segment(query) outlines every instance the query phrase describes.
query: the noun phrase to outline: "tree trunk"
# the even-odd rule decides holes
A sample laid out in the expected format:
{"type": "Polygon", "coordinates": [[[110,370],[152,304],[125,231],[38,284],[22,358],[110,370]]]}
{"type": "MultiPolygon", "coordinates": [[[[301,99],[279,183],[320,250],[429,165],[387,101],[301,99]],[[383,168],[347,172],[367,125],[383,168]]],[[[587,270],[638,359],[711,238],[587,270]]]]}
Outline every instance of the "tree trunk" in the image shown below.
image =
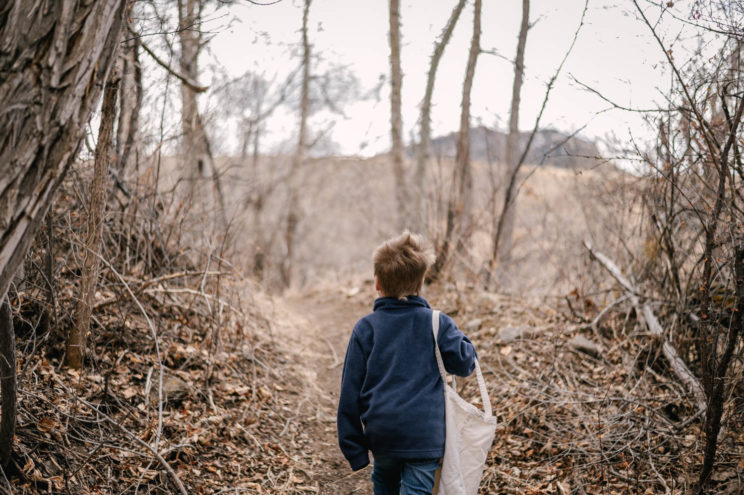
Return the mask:
{"type": "MultiPolygon", "coordinates": [[[[260,155],[261,133],[263,122],[263,103],[266,93],[260,81],[257,77],[252,82],[251,91],[255,97],[254,104],[252,111],[253,117],[245,120],[243,125],[247,128],[242,137],[241,160],[243,164],[247,163],[249,147],[251,148],[251,168],[248,173],[255,178],[261,177],[260,164],[260,155]]],[[[253,223],[251,227],[254,241],[252,257],[253,261],[252,274],[259,283],[263,281],[266,262],[266,244],[264,239],[263,216],[263,209],[267,192],[266,185],[262,180],[258,180],[246,201],[246,206],[252,207],[253,223]]]]}
{"type": "MultiPolygon", "coordinates": [[[[182,101],[181,116],[182,137],[181,142],[181,151],[184,162],[184,178],[188,181],[189,193],[193,194],[205,171],[205,153],[198,115],[197,94],[189,85],[181,81],[181,97],[182,101]]],[[[190,80],[197,80],[198,72],[198,60],[200,45],[200,37],[197,25],[200,7],[199,0],[178,0],[180,55],[179,59],[180,73],[190,80]]]]}
{"type": "MultiPolygon", "coordinates": [[[[455,164],[458,176],[457,182],[459,186],[456,215],[459,219],[460,230],[459,228],[460,241],[466,241],[470,238],[472,206],[472,174],[470,158],[470,117],[471,95],[477,59],[480,52],[481,18],[481,0],[475,0],[474,11],[473,30],[462,94],[460,128],[458,135],[455,164]]],[[[463,244],[458,241],[458,246],[463,244]]]]}
{"type": "Polygon", "coordinates": [[[202,178],[206,176],[207,162],[206,137],[199,114],[196,91],[187,81],[197,81],[199,72],[198,61],[201,44],[201,38],[198,23],[201,16],[202,0],[178,0],[180,58],[179,62],[180,72],[186,80],[181,80],[181,97],[182,101],[181,116],[182,135],[181,140],[181,151],[183,162],[183,178],[187,181],[188,187],[187,191],[188,197],[198,199],[202,178]]]}
{"type": "Polygon", "coordinates": [[[391,109],[391,136],[392,144],[391,153],[395,183],[395,188],[398,222],[400,231],[410,225],[408,197],[404,165],[404,150],[402,132],[401,92],[402,86],[402,75],[400,53],[400,21],[399,0],[389,0],[389,32],[391,75],[391,93],[390,97],[391,109]]]}
{"type": "MultiPolygon", "coordinates": [[[[519,33],[515,64],[512,97],[510,111],[509,129],[506,143],[504,184],[510,184],[512,175],[517,173],[519,154],[518,148],[520,139],[519,126],[519,112],[524,70],[524,60],[526,41],[529,28],[529,16],[530,0],[522,0],[522,19],[519,33]]],[[[500,215],[504,215],[500,246],[494,246],[492,267],[498,259],[500,268],[511,261],[512,239],[516,214],[516,203],[513,199],[500,215]]],[[[497,226],[497,216],[494,212],[494,233],[497,226]]]]}
{"type": "Polygon", "coordinates": [[[119,89],[119,75],[114,71],[105,86],[97,144],[94,160],[94,172],[89,191],[90,204],[84,260],[80,284],[80,293],[76,308],[75,324],[71,326],[66,346],[66,365],[74,369],[80,369],[83,364],[86,336],[89,330],[93,300],[97,282],[99,261],[98,256],[100,250],[105,203],[104,199],[107,188],[107,180],[116,109],[117,93],[119,89]]]}
{"type": "MultiPolygon", "coordinates": [[[[224,200],[220,179],[202,117],[198,110],[197,93],[205,89],[197,84],[199,69],[198,58],[203,45],[199,24],[202,19],[202,12],[205,0],[178,0],[180,55],[179,59],[182,103],[181,116],[182,135],[181,140],[181,149],[183,164],[182,178],[187,182],[187,199],[207,210],[214,207],[217,211],[215,220],[219,221],[224,231],[227,224],[225,215],[224,200]],[[205,177],[212,178],[212,198],[211,205],[206,198],[202,182],[205,177]]],[[[166,64],[167,69],[173,73],[172,69],[166,64]]]]}
{"type": "Polygon", "coordinates": [[[213,191],[213,197],[212,206],[217,208],[216,216],[220,223],[223,232],[227,234],[227,212],[225,202],[225,196],[222,188],[219,171],[213,154],[211,150],[211,144],[207,138],[204,125],[200,115],[197,113],[198,126],[201,130],[203,148],[205,153],[206,163],[210,167],[213,191]]]}
{"type": "Polygon", "coordinates": [[[475,0],[473,26],[473,30],[462,94],[460,127],[456,144],[456,156],[453,177],[452,189],[446,215],[446,228],[444,238],[429,276],[429,280],[435,280],[440,277],[449,259],[451,248],[454,243],[457,250],[462,250],[470,237],[471,225],[472,195],[472,177],[470,159],[470,106],[471,94],[477,59],[480,52],[481,16],[482,0],[475,0]]]}
{"type": "Polygon", "coordinates": [[[21,264],[36,229],[44,217],[59,185],[76,154],[88,120],[99,99],[101,88],[115,59],[128,0],[102,0],[87,3],[61,2],[40,3],[17,0],[5,5],[0,11],[0,95],[5,111],[0,113],[0,203],[0,297],[4,297],[14,274],[21,264]],[[35,16],[26,15],[34,10],[35,16]]]}
{"type": "Polygon", "coordinates": [[[303,9],[302,34],[303,57],[302,62],[302,81],[300,105],[300,115],[298,143],[292,161],[288,184],[289,189],[287,215],[285,234],[285,243],[286,249],[285,258],[281,264],[281,274],[282,282],[285,288],[289,287],[293,270],[295,239],[300,219],[297,177],[298,172],[304,163],[307,150],[307,123],[310,107],[310,101],[309,90],[311,74],[310,68],[311,48],[308,35],[308,22],[311,0],[305,0],[303,9]]]}
{"type": "Polygon", "coordinates": [[[416,193],[415,208],[412,218],[414,231],[423,233],[426,226],[425,197],[426,166],[430,157],[431,135],[431,105],[437,70],[442,56],[467,0],[458,0],[457,4],[453,10],[441,35],[439,40],[435,45],[428,73],[425,94],[421,105],[420,122],[420,139],[418,147],[417,162],[415,172],[415,188],[416,193]]]}
{"type": "Polygon", "coordinates": [[[743,324],[741,312],[744,311],[744,240],[740,237],[735,240],[734,250],[731,261],[734,273],[734,288],[736,295],[736,306],[733,311],[732,322],[729,328],[724,352],[719,356],[718,345],[720,325],[710,314],[712,299],[711,290],[714,280],[715,251],[717,247],[716,235],[720,224],[724,221],[721,217],[726,199],[726,183],[729,178],[730,158],[729,154],[737,138],[737,131],[744,115],[744,101],[739,100],[734,117],[729,119],[729,134],[724,145],[720,150],[714,167],[718,173],[718,184],[715,201],[709,221],[705,227],[704,262],[702,282],[700,289],[701,299],[700,306],[701,322],[698,331],[697,346],[701,363],[703,383],[707,401],[707,407],[704,426],[706,441],[704,458],[697,489],[699,495],[703,495],[714,465],[726,394],[726,380],[730,363],[741,333],[743,324]]]}
{"type": "MultiPolygon", "coordinates": [[[[266,255],[267,251],[263,223],[263,209],[265,202],[265,184],[258,183],[256,188],[255,201],[253,208],[254,223],[253,224],[255,244],[253,267],[253,273],[255,278],[261,283],[264,277],[266,264],[266,255]]],[[[261,177],[259,169],[260,161],[260,153],[261,123],[258,119],[253,130],[252,141],[252,168],[254,177],[261,177]]],[[[261,110],[261,99],[258,100],[256,108],[256,114],[260,116],[261,110]]]]}
{"type": "Polygon", "coordinates": [[[0,300],[0,390],[2,395],[0,429],[0,467],[5,467],[9,462],[14,440],[17,396],[16,369],[16,364],[14,338],[14,332],[11,309],[6,296],[0,300]]]}
{"type": "Polygon", "coordinates": [[[505,212],[508,211],[518,192],[516,189],[516,179],[519,170],[524,163],[533,141],[537,133],[554,84],[560,74],[565,63],[572,51],[578,38],[580,32],[584,24],[589,2],[586,0],[584,6],[579,24],[575,32],[570,45],[563,58],[557,67],[555,72],[548,82],[543,99],[532,129],[520,154],[508,177],[508,183],[505,190],[501,214],[497,216],[494,213],[494,219],[498,219],[494,230],[492,246],[492,255],[489,262],[489,267],[488,274],[490,275],[498,257],[499,248],[506,218],[505,212]]]}
{"type": "Polygon", "coordinates": [[[706,441],[703,464],[698,482],[698,495],[703,495],[714,466],[718,440],[721,429],[721,424],[727,393],[726,380],[731,362],[735,350],[741,337],[744,323],[744,239],[738,239],[733,256],[734,274],[734,289],[736,296],[736,305],[733,312],[732,322],[728,329],[725,349],[713,372],[715,373],[712,388],[708,394],[708,398],[704,430],[706,434],[706,441]]]}
{"type": "Polygon", "coordinates": [[[129,165],[130,158],[136,142],[139,129],[139,117],[141,109],[143,96],[142,79],[142,72],[139,57],[140,42],[136,37],[128,42],[124,56],[124,64],[120,89],[119,106],[120,106],[119,121],[117,128],[117,160],[114,165],[114,174],[120,180],[123,173],[129,165]]]}

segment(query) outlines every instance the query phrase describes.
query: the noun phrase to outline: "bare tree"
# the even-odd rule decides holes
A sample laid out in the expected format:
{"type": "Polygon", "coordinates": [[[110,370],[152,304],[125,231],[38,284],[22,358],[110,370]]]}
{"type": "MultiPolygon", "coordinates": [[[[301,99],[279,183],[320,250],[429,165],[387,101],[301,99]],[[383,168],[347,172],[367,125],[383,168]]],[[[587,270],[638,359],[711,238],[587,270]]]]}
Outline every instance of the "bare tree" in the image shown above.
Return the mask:
{"type": "Polygon", "coordinates": [[[303,2],[299,42],[291,48],[298,58],[296,67],[286,75],[249,72],[223,86],[221,101],[230,106],[227,116],[238,122],[237,140],[244,169],[241,174],[247,173],[250,178],[250,185],[242,205],[249,210],[252,217],[249,239],[252,245],[253,275],[277,289],[288,288],[294,281],[298,273],[298,258],[302,256],[302,239],[306,232],[303,224],[306,216],[305,205],[312,194],[306,186],[307,174],[305,170],[311,150],[323,140],[336,121],[331,120],[325,129],[323,111],[343,116],[347,102],[370,97],[360,93],[357,78],[347,67],[325,59],[322,54],[313,50],[311,15],[312,4],[303,2]],[[279,108],[296,112],[298,116],[295,138],[286,162],[283,158],[265,156],[261,148],[267,122],[279,108]]]}
{"type": "Polygon", "coordinates": [[[240,115],[240,154],[242,166],[251,165],[246,171],[254,180],[254,185],[244,202],[246,208],[251,207],[253,216],[252,235],[254,241],[253,264],[253,275],[259,280],[263,279],[268,254],[276,233],[274,229],[267,237],[264,217],[264,210],[268,197],[274,192],[280,181],[272,179],[261,179],[261,140],[264,129],[265,122],[286,99],[289,88],[295,75],[293,72],[287,79],[277,94],[270,94],[271,82],[258,75],[246,74],[237,81],[239,94],[230,93],[226,94],[226,104],[238,107],[240,115]]]}
{"type": "MultiPolygon", "coordinates": [[[[213,154],[204,119],[198,107],[198,95],[206,91],[209,87],[199,84],[198,79],[200,74],[199,57],[203,48],[208,41],[201,27],[210,0],[178,0],[175,4],[178,20],[178,24],[175,30],[178,36],[178,51],[168,38],[169,33],[167,12],[159,12],[157,2],[151,2],[146,5],[152,12],[152,21],[163,34],[162,40],[168,54],[164,59],[142,39],[138,45],[159,65],[179,80],[181,93],[181,131],[180,147],[182,163],[181,180],[186,182],[185,196],[187,201],[197,203],[204,209],[214,208],[214,217],[224,231],[227,226],[224,196],[220,176],[213,154]],[[204,179],[210,180],[212,187],[211,199],[203,187],[204,179]],[[178,68],[174,67],[170,62],[175,56],[178,61],[178,68]]],[[[216,10],[230,3],[226,0],[216,2],[216,10]]]]}
{"type": "Polygon", "coordinates": [[[424,97],[422,101],[420,115],[420,138],[418,146],[417,160],[414,179],[414,188],[416,192],[415,205],[416,210],[412,218],[414,231],[423,232],[425,225],[425,193],[426,167],[430,157],[431,137],[431,106],[437,70],[442,56],[467,0],[459,0],[453,9],[439,39],[435,44],[430,63],[424,97]]]}
{"type": "Polygon", "coordinates": [[[121,174],[128,168],[133,150],[136,156],[136,148],[139,129],[139,120],[143,99],[142,70],[139,58],[140,46],[140,38],[136,36],[124,43],[120,59],[122,63],[119,101],[120,109],[117,127],[116,150],[117,161],[113,164],[112,171],[116,180],[121,180],[121,174]]]}
{"type": "Polygon", "coordinates": [[[129,2],[125,0],[104,0],[88,3],[22,1],[5,2],[0,11],[0,99],[4,107],[0,115],[0,163],[4,164],[0,172],[0,300],[4,301],[0,323],[4,366],[0,366],[3,400],[0,456],[5,463],[12,446],[15,417],[15,364],[10,310],[5,297],[13,277],[21,265],[37,228],[44,217],[65,174],[76,156],[88,119],[99,101],[100,91],[116,58],[125,15],[129,2]]]}
{"type": "Polygon", "coordinates": [[[494,211],[494,228],[492,234],[492,253],[488,264],[487,277],[487,286],[491,283],[491,275],[498,259],[502,240],[508,218],[509,211],[512,207],[519,191],[517,187],[517,179],[520,169],[524,164],[535,137],[540,128],[540,124],[554,85],[574,47],[584,24],[589,2],[586,0],[582,12],[578,27],[574,33],[572,40],[567,50],[553,75],[547,83],[541,106],[526,142],[513,167],[508,167],[508,175],[501,210],[498,216],[494,211]]]}
{"type": "MultiPolygon", "coordinates": [[[[521,89],[523,81],[525,48],[529,27],[529,20],[530,0],[522,0],[522,18],[519,32],[516,56],[514,63],[514,75],[508,134],[506,142],[505,157],[506,166],[503,183],[509,183],[509,179],[517,167],[519,140],[520,142],[519,121],[519,111],[521,99],[521,89]]],[[[516,200],[503,213],[503,230],[499,252],[499,266],[502,267],[510,262],[512,246],[512,238],[516,213],[516,200]]],[[[496,215],[493,220],[496,222],[496,215]]]]}
{"type": "MultiPolygon", "coordinates": [[[[266,82],[261,79],[253,79],[252,92],[255,97],[254,116],[248,124],[241,148],[241,162],[246,163],[249,145],[251,149],[251,168],[253,177],[259,177],[260,146],[263,121],[271,112],[265,112],[263,107],[266,90],[266,82]]],[[[266,193],[262,185],[258,184],[254,192],[245,203],[253,205],[253,224],[255,244],[255,249],[253,255],[253,274],[260,282],[263,278],[266,260],[266,246],[262,215],[265,203],[266,193]]]]}
{"type": "Polygon", "coordinates": [[[75,323],[70,328],[66,348],[66,364],[71,368],[80,369],[83,364],[86,336],[90,328],[93,299],[98,276],[99,256],[102,234],[110,156],[116,110],[117,93],[119,88],[119,74],[114,70],[105,85],[98,138],[94,160],[94,171],[89,190],[90,204],[88,210],[87,232],[78,300],[76,310],[75,323]]]}
{"type": "MultiPolygon", "coordinates": [[[[181,119],[182,133],[181,142],[184,165],[184,178],[188,181],[190,195],[193,195],[202,177],[206,176],[208,164],[207,143],[207,138],[197,104],[197,92],[187,81],[181,80],[181,119]]],[[[199,73],[199,56],[202,46],[201,33],[199,25],[204,4],[203,0],[178,0],[178,32],[180,48],[179,64],[180,72],[189,81],[197,81],[199,73]]]]}
{"type": "Polygon", "coordinates": [[[300,217],[298,191],[299,185],[295,183],[298,173],[306,158],[308,143],[308,134],[307,125],[310,112],[311,48],[308,33],[308,19],[312,0],[305,0],[303,9],[302,28],[302,81],[300,101],[300,115],[297,145],[292,160],[288,184],[289,192],[285,233],[285,244],[286,248],[285,259],[281,266],[281,276],[284,287],[289,287],[291,280],[295,251],[295,238],[300,217]]]}
{"type": "Polygon", "coordinates": [[[389,0],[389,31],[391,78],[391,93],[390,97],[391,109],[391,134],[392,144],[391,153],[395,183],[395,191],[398,210],[398,225],[400,229],[405,228],[409,221],[409,210],[404,163],[404,147],[402,133],[401,91],[402,85],[402,75],[400,53],[400,17],[399,0],[389,0]]]}
{"type": "Polygon", "coordinates": [[[469,239],[471,232],[472,198],[472,170],[470,158],[470,117],[471,95],[477,59],[481,51],[480,45],[482,0],[474,0],[473,30],[462,93],[460,125],[456,148],[455,166],[457,177],[455,182],[460,187],[457,196],[457,216],[460,221],[460,242],[469,239]]]}
{"type": "Polygon", "coordinates": [[[460,126],[456,144],[456,155],[450,199],[448,203],[446,217],[446,229],[433,266],[429,278],[434,281],[440,276],[449,259],[452,242],[456,244],[456,248],[460,250],[464,249],[465,241],[470,237],[472,200],[472,175],[470,159],[470,100],[477,59],[480,52],[481,20],[482,0],[474,0],[473,30],[462,93],[460,126]]]}
{"type": "MultiPolygon", "coordinates": [[[[645,281],[674,315],[686,315],[674,326],[677,342],[693,342],[682,347],[680,354],[697,363],[705,398],[704,445],[703,460],[695,492],[702,495],[710,484],[727,402],[736,383],[732,381],[731,370],[736,365],[740,370],[743,363],[736,357],[741,345],[744,305],[744,200],[741,187],[744,176],[740,146],[740,131],[744,110],[744,75],[742,59],[742,41],[737,31],[725,32],[721,27],[740,25],[739,7],[725,1],[712,3],[708,15],[717,20],[712,27],[698,26],[701,37],[709,30],[720,34],[716,57],[692,56],[680,62],[680,56],[672,57],[670,46],[658,35],[659,20],[650,20],[646,10],[633,0],[637,12],[658,45],[673,76],[668,108],[660,109],[658,144],[655,153],[638,152],[649,166],[652,179],[646,198],[652,240],[655,244],[653,263],[646,265],[645,281]]],[[[695,2],[694,7],[702,6],[702,2],[695,2]]]]}

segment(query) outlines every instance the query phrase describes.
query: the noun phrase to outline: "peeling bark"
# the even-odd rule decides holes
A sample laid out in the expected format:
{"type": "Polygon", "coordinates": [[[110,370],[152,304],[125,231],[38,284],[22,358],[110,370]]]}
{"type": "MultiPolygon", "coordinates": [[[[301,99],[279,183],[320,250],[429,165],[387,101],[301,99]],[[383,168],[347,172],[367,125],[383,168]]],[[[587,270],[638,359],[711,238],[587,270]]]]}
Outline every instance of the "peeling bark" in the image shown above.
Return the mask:
{"type": "Polygon", "coordinates": [[[5,295],[13,276],[21,264],[36,229],[44,217],[60,183],[77,153],[86,123],[97,104],[103,84],[115,59],[128,0],[103,0],[83,3],[70,1],[46,2],[17,0],[6,4],[0,10],[0,99],[3,103],[3,110],[0,114],[0,161],[3,165],[0,175],[0,297],[5,295]]]}

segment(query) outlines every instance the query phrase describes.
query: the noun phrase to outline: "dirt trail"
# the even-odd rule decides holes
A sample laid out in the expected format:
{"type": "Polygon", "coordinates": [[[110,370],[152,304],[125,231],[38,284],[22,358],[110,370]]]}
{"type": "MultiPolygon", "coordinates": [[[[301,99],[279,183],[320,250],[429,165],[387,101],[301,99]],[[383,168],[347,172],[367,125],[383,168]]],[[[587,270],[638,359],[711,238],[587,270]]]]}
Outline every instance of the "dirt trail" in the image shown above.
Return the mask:
{"type": "Polygon", "coordinates": [[[314,462],[312,469],[313,481],[319,485],[321,494],[371,494],[370,467],[354,473],[350,470],[337,445],[335,417],[344,357],[349,336],[356,321],[371,310],[374,294],[370,284],[363,289],[344,289],[320,290],[291,295],[278,300],[276,308],[282,323],[276,327],[277,337],[281,341],[294,366],[294,370],[306,385],[298,395],[298,421],[309,435],[314,462]]]}

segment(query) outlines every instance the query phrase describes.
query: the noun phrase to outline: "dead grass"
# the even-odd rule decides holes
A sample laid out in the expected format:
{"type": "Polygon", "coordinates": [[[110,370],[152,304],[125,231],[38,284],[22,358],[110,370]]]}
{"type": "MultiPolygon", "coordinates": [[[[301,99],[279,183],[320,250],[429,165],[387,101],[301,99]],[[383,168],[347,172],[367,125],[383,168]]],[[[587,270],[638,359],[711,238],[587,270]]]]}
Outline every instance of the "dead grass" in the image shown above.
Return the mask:
{"type": "MultiPolygon", "coordinates": [[[[638,195],[634,177],[621,173],[608,163],[593,169],[575,169],[546,166],[526,166],[520,179],[513,263],[508,268],[500,289],[538,300],[548,295],[561,296],[588,282],[580,276],[587,274],[581,244],[587,238],[608,253],[628,253],[623,243],[632,244],[634,222],[638,220],[634,197],[638,195]]],[[[339,282],[368,272],[371,249],[398,232],[392,166],[384,155],[372,158],[313,158],[301,172],[301,219],[297,234],[297,259],[294,279],[297,287],[307,287],[323,282],[339,282]]],[[[234,219],[232,229],[241,267],[249,273],[259,241],[256,232],[263,231],[260,242],[267,244],[268,262],[264,282],[267,287],[278,287],[278,280],[273,273],[282,262],[284,218],[287,192],[281,181],[288,163],[287,158],[264,156],[255,171],[250,164],[226,159],[223,163],[227,195],[234,208],[228,216],[234,219]],[[250,200],[259,192],[270,190],[258,217],[250,200]]],[[[481,269],[490,254],[493,210],[500,208],[501,185],[499,165],[476,162],[474,166],[474,233],[464,258],[459,259],[452,274],[453,279],[478,283],[481,269]]],[[[430,228],[425,234],[437,244],[444,229],[445,206],[451,183],[452,162],[440,161],[432,164],[424,186],[427,196],[425,217],[430,228]]]]}

